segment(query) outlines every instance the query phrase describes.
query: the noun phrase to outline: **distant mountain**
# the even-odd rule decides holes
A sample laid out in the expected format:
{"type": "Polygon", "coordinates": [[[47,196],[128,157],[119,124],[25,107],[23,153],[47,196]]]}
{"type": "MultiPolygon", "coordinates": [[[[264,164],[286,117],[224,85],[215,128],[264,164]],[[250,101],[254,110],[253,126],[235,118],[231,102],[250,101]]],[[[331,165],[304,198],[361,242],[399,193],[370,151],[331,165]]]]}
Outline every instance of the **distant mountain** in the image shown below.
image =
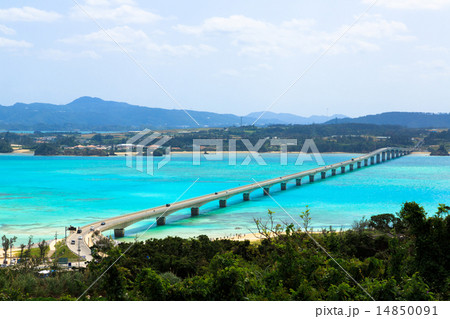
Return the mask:
{"type": "Polygon", "coordinates": [[[257,118],[263,114],[260,120],[264,120],[265,122],[269,122],[272,124],[300,124],[304,125],[311,124],[315,124],[313,123],[319,124],[324,123],[330,120],[338,118],[339,119],[343,118],[347,118],[347,116],[339,114],[334,115],[330,116],[316,116],[304,117],[292,114],[287,113],[259,112],[254,112],[249,114],[244,118],[257,118]]]}
{"type": "MultiPolygon", "coordinates": [[[[143,107],[120,102],[108,101],[91,97],[81,97],[66,105],[58,105],[43,103],[35,103],[29,104],[17,103],[11,106],[0,106],[0,130],[16,130],[33,131],[37,130],[48,131],[107,131],[138,130],[146,128],[154,129],[175,128],[194,128],[199,126],[182,110],[143,107]]],[[[251,125],[261,113],[252,113],[256,115],[241,117],[231,114],[222,114],[189,110],[188,113],[203,127],[223,127],[245,125],[251,125]]],[[[288,114],[277,114],[268,112],[258,121],[257,125],[278,124],[296,124],[321,123],[325,121],[326,117],[312,117],[308,120],[299,116],[288,114]]]]}
{"type": "MultiPolygon", "coordinates": [[[[27,104],[19,103],[12,106],[0,106],[0,129],[7,130],[92,130],[103,131],[126,130],[137,130],[145,128],[157,129],[166,128],[180,128],[199,127],[183,110],[142,107],[119,102],[105,101],[98,98],[82,97],[66,105],[59,105],[40,103],[27,104]]],[[[240,117],[230,114],[220,114],[209,112],[188,111],[192,117],[197,120],[201,127],[215,126],[219,127],[226,126],[240,125],[240,117]]]]}
{"type": "Polygon", "coordinates": [[[364,124],[391,125],[399,125],[412,128],[450,128],[450,113],[431,113],[409,112],[388,112],[374,115],[369,115],[356,118],[334,119],[325,123],[328,124],[357,123],[364,124]]]}
{"type": "MultiPolygon", "coordinates": [[[[119,131],[149,129],[184,128],[195,128],[200,127],[182,110],[155,108],[133,105],[121,102],[105,101],[99,98],[81,97],[66,105],[58,105],[42,103],[35,103],[29,104],[17,103],[11,106],[0,106],[0,130],[33,131],[119,131]]],[[[421,128],[426,127],[440,128],[445,127],[450,127],[450,114],[410,113],[395,112],[372,115],[356,118],[347,118],[343,115],[302,117],[292,114],[267,112],[258,120],[257,125],[282,124],[343,123],[390,124],[421,128]]],[[[255,112],[243,117],[230,114],[222,114],[189,110],[188,113],[203,127],[226,127],[252,124],[263,112],[255,112]]]]}

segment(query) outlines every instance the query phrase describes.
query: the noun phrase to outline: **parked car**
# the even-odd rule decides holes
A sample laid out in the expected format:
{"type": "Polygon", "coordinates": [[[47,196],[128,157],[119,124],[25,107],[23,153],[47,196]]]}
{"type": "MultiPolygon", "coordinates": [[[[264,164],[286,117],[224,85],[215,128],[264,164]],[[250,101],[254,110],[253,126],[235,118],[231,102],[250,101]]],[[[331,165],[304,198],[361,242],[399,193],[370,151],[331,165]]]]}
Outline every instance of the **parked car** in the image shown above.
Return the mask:
{"type": "Polygon", "coordinates": [[[107,223],[104,222],[102,222],[101,225],[103,226],[107,223]]]}
{"type": "Polygon", "coordinates": [[[75,245],[75,240],[71,240],[71,245],[75,245]]]}
{"type": "Polygon", "coordinates": [[[82,233],[82,229],[79,227],[77,231],[78,234],[82,233]]]}

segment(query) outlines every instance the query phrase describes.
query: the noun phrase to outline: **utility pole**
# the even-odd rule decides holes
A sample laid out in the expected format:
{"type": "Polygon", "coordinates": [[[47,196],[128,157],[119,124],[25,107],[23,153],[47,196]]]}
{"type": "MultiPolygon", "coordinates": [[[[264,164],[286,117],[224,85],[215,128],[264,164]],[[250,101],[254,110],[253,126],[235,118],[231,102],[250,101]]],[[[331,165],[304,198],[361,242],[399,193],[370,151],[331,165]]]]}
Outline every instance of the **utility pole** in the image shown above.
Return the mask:
{"type": "Polygon", "coordinates": [[[80,244],[81,242],[80,238],[78,238],[78,268],[80,268],[80,259],[81,257],[80,258],[81,252],[81,248],[80,244]]]}
{"type": "Polygon", "coordinates": [[[57,236],[58,234],[56,230],[55,235],[55,245],[54,243],[55,247],[55,254],[54,252],[55,258],[57,258],[56,249],[57,240],[57,236]]]}

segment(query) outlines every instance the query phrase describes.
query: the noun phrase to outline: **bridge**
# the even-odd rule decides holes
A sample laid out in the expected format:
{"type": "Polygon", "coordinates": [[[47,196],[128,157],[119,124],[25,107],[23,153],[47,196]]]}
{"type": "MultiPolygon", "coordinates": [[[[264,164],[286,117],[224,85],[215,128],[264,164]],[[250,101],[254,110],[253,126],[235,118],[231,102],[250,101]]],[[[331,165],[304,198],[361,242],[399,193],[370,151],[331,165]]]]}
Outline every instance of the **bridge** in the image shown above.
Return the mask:
{"type": "Polygon", "coordinates": [[[261,189],[264,196],[269,196],[271,188],[279,185],[281,191],[287,190],[287,183],[294,182],[296,186],[302,186],[302,178],[306,178],[307,182],[312,183],[318,178],[323,179],[348,172],[365,167],[382,163],[411,153],[410,149],[390,147],[380,149],[356,158],[334,164],[308,170],[242,186],[173,203],[148,209],[133,213],[115,217],[81,227],[81,234],[71,234],[66,240],[69,248],[76,254],[83,256],[88,260],[92,259],[90,252],[90,248],[93,244],[92,239],[95,230],[102,232],[113,229],[115,238],[124,237],[126,228],[135,223],[155,217],[157,226],[161,226],[165,225],[167,216],[183,209],[190,208],[192,218],[199,215],[201,206],[216,200],[221,208],[226,207],[228,198],[238,195],[242,195],[243,201],[250,201],[250,194],[261,189]],[[71,244],[74,240],[76,244],[71,244]]]}

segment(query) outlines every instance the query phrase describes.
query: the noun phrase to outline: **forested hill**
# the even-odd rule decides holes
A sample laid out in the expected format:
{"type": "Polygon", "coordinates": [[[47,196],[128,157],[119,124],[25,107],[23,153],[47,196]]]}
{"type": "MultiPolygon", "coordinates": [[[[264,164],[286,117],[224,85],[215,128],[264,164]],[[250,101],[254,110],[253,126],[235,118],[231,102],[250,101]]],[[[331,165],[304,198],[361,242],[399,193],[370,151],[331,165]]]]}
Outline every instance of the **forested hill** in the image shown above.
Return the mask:
{"type": "MultiPolygon", "coordinates": [[[[189,114],[185,111],[180,109],[173,109],[153,108],[128,104],[123,102],[105,101],[99,98],[83,97],[65,105],[57,105],[45,103],[35,103],[29,104],[17,103],[11,106],[0,106],[0,130],[22,131],[124,131],[141,130],[147,128],[152,129],[214,127],[228,127],[252,124],[261,113],[252,113],[244,117],[231,114],[222,114],[210,112],[188,110],[189,114]]],[[[415,113],[399,112],[391,112],[374,115],[370,115],[358,118],[338,118],[344,115],[335,115],[336,119],[330,120],[327,124],[355,123],[385,125],[398,125],[413,128],[450,128],[450,114],[415,113]]],[[[303,124],[323,122],[330,118],[316,116],[305,118],[291,114],[279,114],[267,112],[258,121],[257,125],[262,126],[274,124],[303,124]]]]}
{"type": "Polygon", "coordinates": [[[336,119],[326,122],[326,124],[358,123],[365,124],[390,125],[398,125],[413,128],[450,128],[450,113],[430,113],[408,112],[389,112],[373,115],[369,115],[356,118],[352,118],[336,119]]]}
{"type": "MultiPolygon", "coordinates": [[[[250,115],[242,117],[232,114],[223,114],[201,111],[155,108],[133,105],[121,102],[105,101],[99,98],[83,97],[65,105],[57,105],[45,103],[34,103],[30,104],[18,103],[11,106],[0,106],[0,130],[33,131],[123,131],[150,129],[216,127],[228,127],[244,125],[249,125],[254,122],[259,115],[250,115]]],[[[258,120],[258,125],[279,124],[294,124],[301,117],[290,114],[284,114],[284,118],[280,119],[274,112],[271,116],[264,117],[258,120]]],[[[305,123],[324,122],[330,118],[317,117],[305,118],[305,123]]]]}
{"type": "MultiPolygon", "coordinates": [[[[177,128],[198,127],[196,123],[182,110],[143,107],[119,102],[107,101],[97,98],[83,97],[65,105],[58,105],[43,103],[36,103],[28,104],[18,103],[8,107],[0,106],[0,129],[7,130],[46,130],[50,131],[61,130],[96,130],[103,131],[138,130],[146,128],[156,129],[163,128],[177,128]]],[[[203,128],[212,125],[221,126],[230,126],[239,124],[240,118],[231,114],[220,114],[209,112],[188,111],[203,128]]]]}

